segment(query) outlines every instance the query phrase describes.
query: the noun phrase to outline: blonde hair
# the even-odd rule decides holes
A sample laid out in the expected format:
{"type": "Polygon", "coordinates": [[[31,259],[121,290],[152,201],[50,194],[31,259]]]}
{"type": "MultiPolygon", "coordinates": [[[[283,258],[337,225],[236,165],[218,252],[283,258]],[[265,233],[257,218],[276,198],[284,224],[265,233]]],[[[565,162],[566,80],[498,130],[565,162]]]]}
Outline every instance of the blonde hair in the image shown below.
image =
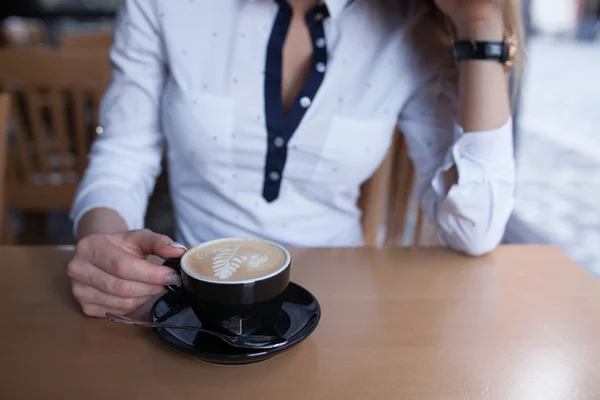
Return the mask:
{"type": "MultiPolygon", "coordinates": [[[[409,211],[409,204],[413,196],[415,184],[415,172],[414,167],[408,156],[408,148],[401,134],[397,134],[389,156],[391,157],[385,215],[386,221],[385,245],[398,245],[402,240],[405,232],[409,211]]],[[[513,68],[513,96],[515,93],[521,76],[524,59],[524,31],[522,23],[520,4],[518,0],[494,0],[503,14],[506,37],[512,37],[516,40],[518,49],[513,68]]],[[[450,47],[455,37],[455,32],[452,24],[448,19],[436,6],[433,0],[426,0],[427,5],[425,11],[425,18],[432,19],[441,30],[444,46],[450,55],[450,47]]],[[[416,229],[413,235],[413,244],[420,244],[424,219],[419,206],[415,223],[416,229]]],[[[411,5],[405,7],[406,12],[419,2],[422,7],[421,0],[410,1],[406,0],[399,0],[411,5]]],[[[453,71],[448,71],[454,76],[459,76],[453,71]]]]}

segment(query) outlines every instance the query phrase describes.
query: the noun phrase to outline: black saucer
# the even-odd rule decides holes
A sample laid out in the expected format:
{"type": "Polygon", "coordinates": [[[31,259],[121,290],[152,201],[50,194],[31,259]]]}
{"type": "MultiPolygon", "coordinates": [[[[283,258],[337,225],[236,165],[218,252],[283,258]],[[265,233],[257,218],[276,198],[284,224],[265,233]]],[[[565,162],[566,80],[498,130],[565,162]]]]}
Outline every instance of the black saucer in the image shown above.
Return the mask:
{"type": "MultiPolygon", "coordinates": [[[[320,305],[315,297],[305,289],[291,282],[283,294],[283,306],[272,324],[261,329],[257,334],[272,335],[280,335],[287,339],[288,343],[280,348],[268,350],[248,350],[235,348],[210,335],[189,330],[178,329],[158,328],[153,329],[160,339],[168,345],[195,358],[208,362],[222,364],[246,364],[262,361],[273,357],[289,349],[307,338],[317,326],[321,315],[320,305]]],[[[150,322],[166,323],[178,325],[202,326],[200,322],[185,299],[182,291],[167,293],[156,302],[150,312],[150,322]]]]}

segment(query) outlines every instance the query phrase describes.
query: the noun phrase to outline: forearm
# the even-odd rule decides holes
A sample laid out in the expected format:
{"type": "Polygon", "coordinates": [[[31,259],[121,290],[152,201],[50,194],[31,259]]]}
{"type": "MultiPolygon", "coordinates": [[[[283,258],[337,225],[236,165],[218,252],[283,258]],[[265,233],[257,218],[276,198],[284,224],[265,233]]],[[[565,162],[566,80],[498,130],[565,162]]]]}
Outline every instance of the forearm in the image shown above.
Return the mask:
{"type": "MultiPolygon", "coordinates": [[[[476,60],[460,62],[458,66],[459,74],[458,99],[458,114],[457,121],[463,128],[465,132],[485,131],[499,128],[506,123],[511,114],[507,75],[502,64],[494,61],[476,60]]],[[[460,29],[458,33],[460,40],[495,41],[501,41],[505,38],[501,24],[486,23],[480,26],[473,25],[460,29]]]]}
{"type": "MultiPolygon", "coordinates": [[[[458,63],[459,76],[458,89],[458,109],[457,122],[465,132],[478,132],[494,130],[504,125],[511,116],[510,101],[508,86],[508,77],[502,64],[493,61],[479,60],[471,60],[458,63]]],[[[502,41],[504,37],[502,23],[486,23],[466,25],[459,27],[457,34],[460,40],[494,41],[502,41]]],[[[450,190],[452,186],[458,182],[458,170],[454,167],[446,172],[445,176],[446,190],[450,190]]]]}
{"type": "Polygon", "coordinates": [[[128,227],[124,219],[114,210],[106,208],[95,208],[84,214],[79,223],[77,230],[77,234],[79,239],[83,238],[90,235],[102,233],[107,234],[127,231],[128,227]]]}

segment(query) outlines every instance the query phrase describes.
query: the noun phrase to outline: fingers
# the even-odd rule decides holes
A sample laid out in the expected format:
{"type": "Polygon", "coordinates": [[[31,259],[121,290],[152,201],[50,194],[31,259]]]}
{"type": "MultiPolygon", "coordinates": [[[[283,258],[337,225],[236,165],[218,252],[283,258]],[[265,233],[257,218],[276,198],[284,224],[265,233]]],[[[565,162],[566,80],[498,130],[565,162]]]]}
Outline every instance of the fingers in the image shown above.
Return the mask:
{"type": "Polygon", "coordinates": [[[181,285],[181,276],[170,268],[145,261],[146,256],[152,254],[165,258],[180,258],[186,251],[181,245],[174,244],[172,240],[166,236],[157,234],[147,230],[142,230],[110,235],[100,234],[87,236],[78,243],[74,257],[68,265],[66,274],[71,278],[73,294],[81,305],[83,313],[90,316],[104,317],[106,312],[125,314],[137,309],[153,296],[164,292],[164,285],[181,285]]]}
{"type": "Polygon", "coordinates": [[[105,318],[108,312],[119,315],[131,313],[123,310],[107,308],[99,305],[93,304],[81,304],[82,311],[86,316],[100,318],[105,318]]]}
{"type": "Polygon", "coordinates": [[[178,275],[173,269],[160,265],[153,264],[145,260],[129,254],[122,250],[117,249],[110,251],[98,252],[94,264],[103,271],[112,276],[124,280],[133,281],[153,285],[167,285],[180,283],[177,280],[178,275]]]}
{"type": "Polygon", "coordinates": [[[145,229],[143,230],[133,231],[129,233],[128,239],[133,240],[145,254],[150,255],[150,254],[155,255],[164,259],[175,258],[181,257],[186,252],[185,247],[174,242],[168,236],[157,234],[149,230],[145,229]]]}
{"type": "MultiPolygon", "coordinates": [[[[72,289],[73,295],[82,305],[91,306],[99,306],[105,309],[119,310],[121,314],[133,312],[152,298],[151,296],[132,298],[119,297],[107,294],[96,289],[90,286],[86,286],[78,282],[73,282],[72,289]]],[[[99,315],[90,315],[94,317],[99,315]]],[[[105,316],[103,314],[99,316],[105,316]]]]}
{"type": "Polygon", "coordinates": [[[72,280],[84,285],[89,286],[109,295],[126,298],[142,298],[162,293],[164,289],[163,283],[156,285],[149,284],[125,279],[111,275],[103,270],[85,262],[72,261],[68,266],[67,273],[72,280]]]}

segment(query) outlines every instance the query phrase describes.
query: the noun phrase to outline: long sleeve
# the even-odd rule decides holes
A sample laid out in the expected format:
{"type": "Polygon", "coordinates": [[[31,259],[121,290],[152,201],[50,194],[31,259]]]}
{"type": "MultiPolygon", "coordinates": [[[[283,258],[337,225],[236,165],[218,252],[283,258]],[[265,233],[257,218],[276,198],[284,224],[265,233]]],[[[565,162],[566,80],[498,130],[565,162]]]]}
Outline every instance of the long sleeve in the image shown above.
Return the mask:
{"type": "Polygon", "coordinates": [[[440,72],[431,75],[417,90],[400,115],[399,127],[404,134],[417,174],[417,191],[424,214],[436,227],[438,235],[443,244],[458,251],[473,255],[481,255],[494,249],[501,241],[514,204],[515,166],[513,151],[512,120],[508,120],[501,128],[483,132],[465,132],[455,123],[457,97],[454,81],[440,72]],[[456,164],[460,180],[446,194],[443,173],[456,164]]]}
{"type": "Polygon", "coordinates": [[[78,189],[71,212],[75,230],[82,216],[91,209],[102,207],[113,209],[122,216],[130,229],[142,228],[149,196],[159,173],[163,139],[160,128],[160,99],[165,76],[162,42],[159,33],[159,14],[155,8],[156,2],[152,0],[125,0],[118,16],[113,46],[110,54],[113,67],[113,79],[101,104],[100,121],[103,132],[96,139],[92,147],[88,168],[78,189]]]}

